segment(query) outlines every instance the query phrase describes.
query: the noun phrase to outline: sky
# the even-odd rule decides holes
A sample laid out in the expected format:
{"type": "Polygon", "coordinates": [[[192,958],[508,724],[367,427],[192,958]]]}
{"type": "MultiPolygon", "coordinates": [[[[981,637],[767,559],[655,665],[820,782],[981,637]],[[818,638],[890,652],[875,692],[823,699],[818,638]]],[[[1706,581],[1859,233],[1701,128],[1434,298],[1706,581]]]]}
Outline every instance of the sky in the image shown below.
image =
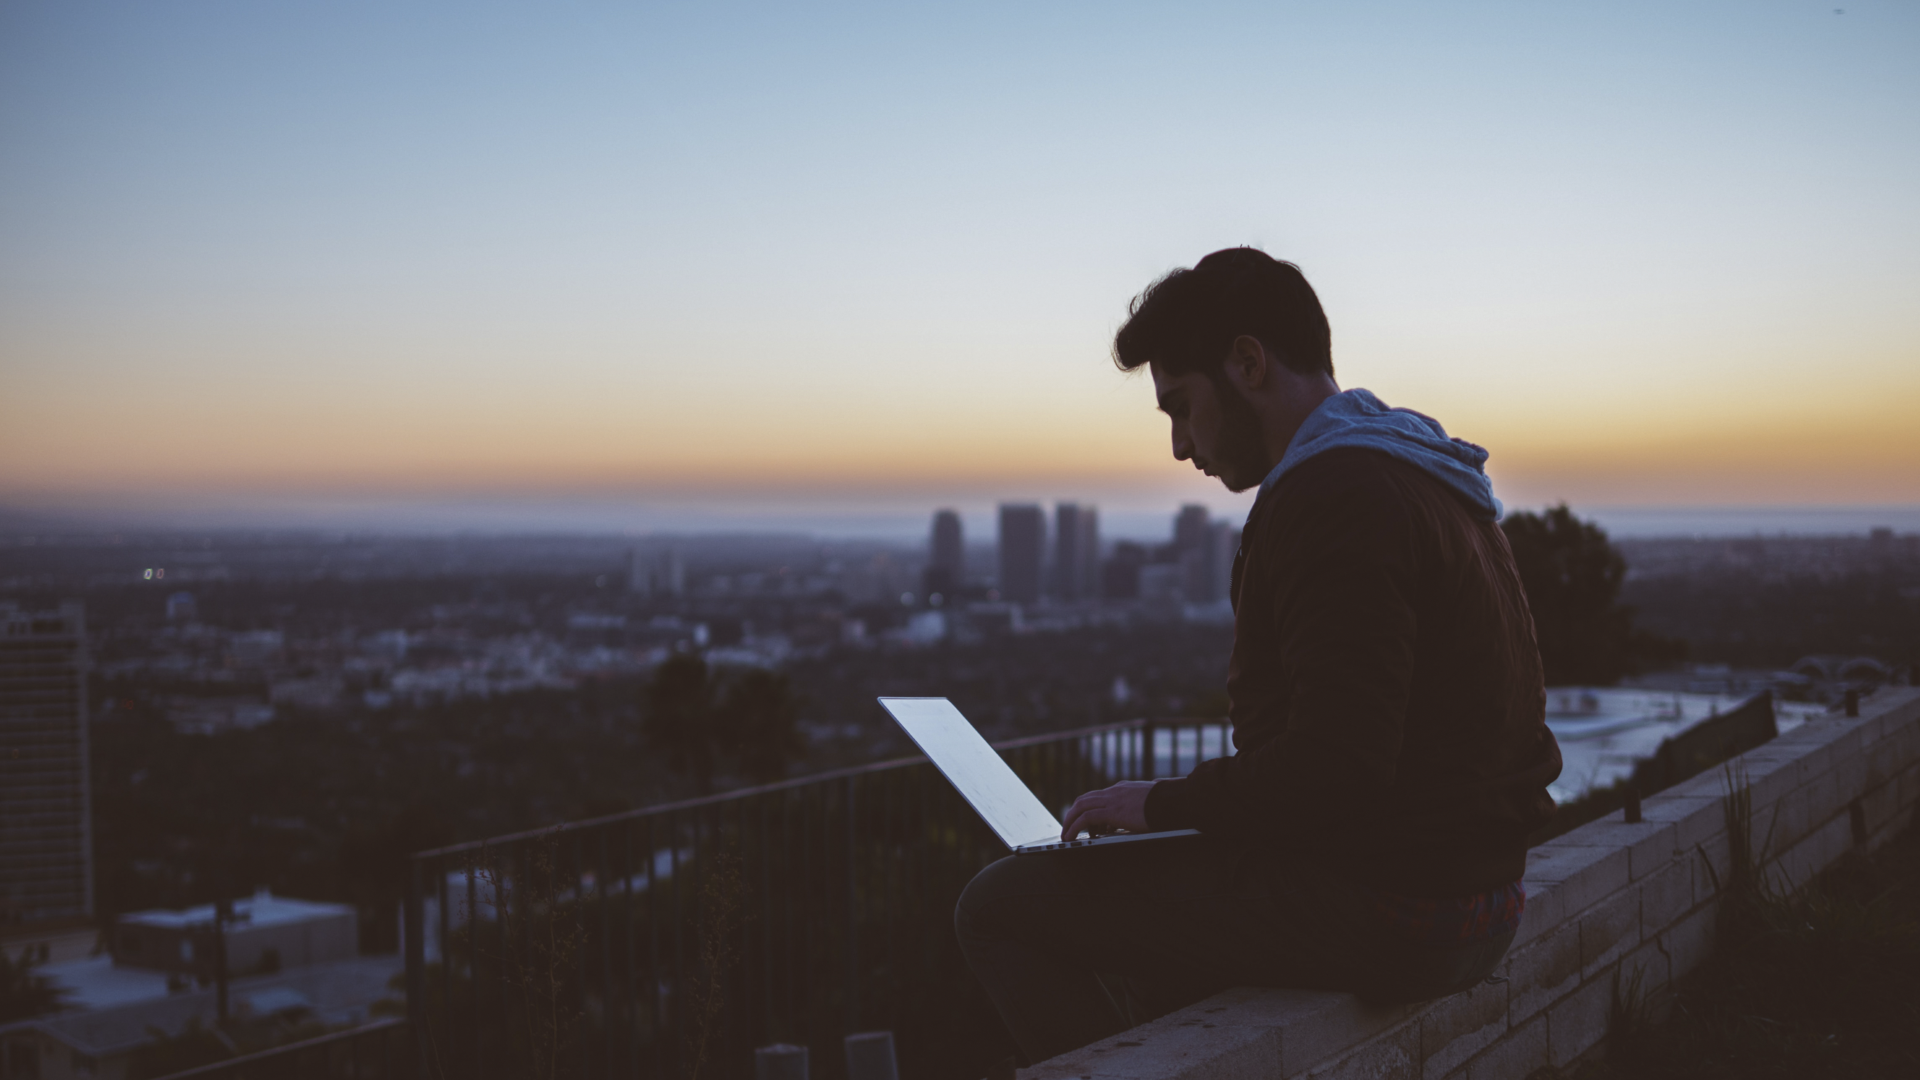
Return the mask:
{"type": "Polygon", "coordinates": [[[1048,4],[886,5],[12,2],[0,7],[0,510],[144,516],[177,524],[358,524],[460,529],[916,521],[950,503],[981,519],[999,499],[1081,499],[1126,522],[1198,500],[1229,514],[1248,505],[1174,460],[1147,381],[1115,372],[1108,348],[1130,298],[1157,276],[1219,247],[1251,243],[1302,266],[1329,311],[1337,376],[1489,448],[1496,491],[1508,505],[1623,514],[1864,513],[1920,522],[1920,3],[1870,3],[1048,4]]]}

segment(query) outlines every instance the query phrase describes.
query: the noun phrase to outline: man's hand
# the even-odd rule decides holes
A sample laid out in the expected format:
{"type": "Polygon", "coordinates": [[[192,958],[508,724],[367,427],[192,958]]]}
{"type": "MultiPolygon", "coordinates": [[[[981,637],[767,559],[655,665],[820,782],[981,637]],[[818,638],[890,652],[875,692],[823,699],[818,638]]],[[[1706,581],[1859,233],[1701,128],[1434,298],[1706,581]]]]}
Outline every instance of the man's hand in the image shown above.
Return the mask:
{"type": "Polygon", "coordinates": [[[1145,803],[1155,781],[1123,781],[1112,786],[1083,794],[1074,803],[1067,813],[1062,832],[1062,841],[1070,841],[1083,831],[1098,835],[1117,831],[1144,832],[1148,829],[1145,812],[1145,803]]]}

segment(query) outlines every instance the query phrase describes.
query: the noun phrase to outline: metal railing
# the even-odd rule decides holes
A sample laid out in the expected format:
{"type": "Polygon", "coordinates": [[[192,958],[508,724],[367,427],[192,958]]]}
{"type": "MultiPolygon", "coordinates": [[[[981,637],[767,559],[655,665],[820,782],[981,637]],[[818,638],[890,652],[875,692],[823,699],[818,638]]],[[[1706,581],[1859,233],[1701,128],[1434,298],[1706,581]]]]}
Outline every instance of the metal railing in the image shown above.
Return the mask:
{"type": "MultiPolygon", "coordinates": [[[[408,1009],[423,1077],[744,1077],[752,1070],[752,1048],[780,1041],[809,1045],[816,1076],[840,1076],[843,1036],[875,1028],[895,1031],[902,1076],[975,1080],[1011,1048],[961,958],[952,931],[953,904],[971,876],[1006,850],[924,757],[898,760],[421,853],[413,857],[405,915],[408,1009]]],[[[1200,760],[1229,753],[1229,731],[1222,721],[1134,722],[1004,742],[996,747],[1045,803],[1059,811],[1080,793],[1118,780],[1182,775],[1200,760]]]]}
{"type": "Polygon", "coordinates": [[[411,1080],[416,1074],[413,1040],[407,1037],[407,1022],[390,1017],[350,1029],[168,1075],[161,1080],[411,1080]]]}

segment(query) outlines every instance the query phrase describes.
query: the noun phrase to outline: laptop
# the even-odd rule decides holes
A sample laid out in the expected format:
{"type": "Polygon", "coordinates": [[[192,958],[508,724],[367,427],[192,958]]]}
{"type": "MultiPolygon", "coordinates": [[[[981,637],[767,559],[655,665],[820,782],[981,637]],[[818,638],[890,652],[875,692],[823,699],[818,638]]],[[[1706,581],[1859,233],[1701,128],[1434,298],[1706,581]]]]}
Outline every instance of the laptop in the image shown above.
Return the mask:
{"type": "Polygon", "coordinates": [[[1144,833],[1120,833],[1061,841],[1062,825],[947,698],[879,698],[880,703],[1009,848],[1017,855],[1021,855],[1200,835],[1198,830],[1189,829],[1144,833]]]}

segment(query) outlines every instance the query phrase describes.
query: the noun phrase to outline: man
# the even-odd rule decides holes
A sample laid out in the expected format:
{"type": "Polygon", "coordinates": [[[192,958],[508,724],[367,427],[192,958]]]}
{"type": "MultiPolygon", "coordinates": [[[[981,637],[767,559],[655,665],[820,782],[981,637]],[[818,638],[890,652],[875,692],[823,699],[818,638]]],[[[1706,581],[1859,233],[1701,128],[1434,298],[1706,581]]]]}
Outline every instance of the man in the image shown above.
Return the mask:
{"type": "Polygon", "coordinates": [[[1524,908],[1525,839],[1554,809],[1545,787],[1560,773],[1560,752],[1545,724],[1543,678],[1532,622],[1477,445],[1449,438],[1436,421],[1334,383],[1327,323],[1316,296],[1296,266],[1244,247],[1217,252],[1149,286],[1114,339],[1115,362],[1126,372],[1148,367],[1159,406],[1171,420],[1173,454],[1237,491],[1259,487],[1231,577],[1236,629],[1227,678],[1236,754],[1201,764],[1185,779],[1125,782],[1081,796],[1067,813],[1063,833],[1199,829],[1201,837],[1001,860],[980,873],[961,897],[955,921],[965,955],[1028,1060],[1035,1063],[1235,984],[1350,990],[1374,1000],[1414,1001],[1458,991],[1485,979],[1506,951],[1524,908]]]}

